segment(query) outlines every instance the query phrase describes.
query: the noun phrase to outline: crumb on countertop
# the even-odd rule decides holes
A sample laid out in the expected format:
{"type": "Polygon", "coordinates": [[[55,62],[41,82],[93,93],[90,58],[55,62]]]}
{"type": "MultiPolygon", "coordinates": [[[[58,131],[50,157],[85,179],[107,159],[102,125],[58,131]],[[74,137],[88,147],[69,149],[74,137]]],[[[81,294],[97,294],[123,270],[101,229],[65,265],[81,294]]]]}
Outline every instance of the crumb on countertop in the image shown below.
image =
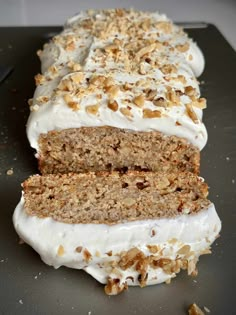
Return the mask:
{"type": "Polygon", "coordinates": [[[192,303],[194,304],[191,304],[188,310],[188,314],[191,315],[205,315],[205,313],[200,309],[196,303],[192,303]]]}
{"type": "Polygon", "coordinates": [[[6,173],[6,174],[10,176],[14,174],[13,168],[11,168],[7,170],[6,173]]]}

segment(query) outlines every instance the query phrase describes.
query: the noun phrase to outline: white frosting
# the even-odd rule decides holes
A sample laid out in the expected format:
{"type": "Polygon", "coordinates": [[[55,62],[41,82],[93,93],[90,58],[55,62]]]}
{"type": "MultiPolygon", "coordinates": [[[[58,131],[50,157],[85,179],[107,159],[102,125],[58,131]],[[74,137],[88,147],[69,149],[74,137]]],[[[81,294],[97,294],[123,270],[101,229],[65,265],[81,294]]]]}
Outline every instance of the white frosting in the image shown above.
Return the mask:
{"type": "MultiPolygon", "coordinates": [[[[192,215],[183,214],[178,217],[167,219],[159,219],[131,222],[114,225],[98,224],[68,224],[55,221],[51,218],[40,218],[28,215],[24,209],[24,198],[22,197],[14,213],[13,220],[15,228],[20,237],[37,251],[45,263],[57,268],[63,265],[69,267],[77,269],[83,269],[90,274],[101,283],[106,283],[108,276],[114,278],[119,278],[123,284],[125,281],[130,285],[138,285],[138,273],[132,266],[126,270],[118,269],[115,271],[109,266],[109,262],[119,259],[117,254],[135,247],[141,250],[147,256],[151,255],[146,245],[157,245],[163,250],[162,257],[171,259],[175,259],[182,256],[176,252],[185,245],[191,246],[192,255],[189,259],[197,259],[199,255],[211,245],[218,235],[221,228],[221,223],[215,209],[213,204],[196,214],[192,215]],[[83,251],[86,248],[93,257],[89,262],[85,260],[83,251]],[[64,253],[62,256],[58,255],[58,248],[63,245],[64,253]],[[84,248],[79,254],[75,249],[80,245],[84,248]],[[132,276],[134,281],[125,278],[132,276]],[[112,250],[112,256],[106,255],[112,250]],[[176,238],[176,242],[172,241],[176,238]]],[[[153,269],[149,267],[147,285],[164,282],[176,274],[167,275],[161,268],[153,269]]]]}
{"type": "MultiPolygon", "coordinates": [[[[97,11],[89,15],[83,12],[68,21],[63,32],[46,46],[40,56],[42,64],[42,72],[46,80],[35,90],[31,113],[27,125],[27,134],[32,147],[38,150],[38,138],[41,133],[46,133],[51,130],[60,130],[70,128],[105,126],[110,126],[137,131],[147,131],[156,130],[168,135],[174,135],[185,138],[200,149],[206,144],[207,138],[206,128],[202,122],[202,109],[194,107],[194,111],[198,119],[196,124],[186,113],[186,104],[191,103],[191,99],[185,93],[185,87],[192,86],[196,91],[196,97],[200,96],[199,88],[195,76],[200,75],[204,67],[204,58],[199,48],[178,27],[172,24],[172,33],[166,33],[153,27],[142,33],[143,39],[148,40],[152,37],[160,43],[168,43],[162,45],[160,49],[154,49],[151,54],[151,58],[158,61],[159,67],[153,67],[146,60],[143,64],[146,74],[140,74],[137,69],[130,71],[126,70],[124,59],[117,60],[108,55],[104,60],[104,48],[113,43],[114,38],[118,38],[125,44],[129,43],[130,39],[128,35],[120,33],[112,32],[112,28],[107,38],[101,38],[83,26],[84,21],[92,17],[97,29],[107,18],[103,11],[97,11]],[[120,109],[128,105],[131,109],[132,117],[128,118],[118,110],[114,112],[107,107],[108,96],[101,87],[95,91],[89,91],[89,84],[85,79],[90,79],[95,73],[114,78],[114,83],[120,86],[128,82],[133,84],[132,89],[128,91],[120,90],[115,99],[120,109]],[[146,88],[157,90],[157,96],[166,99],[167,87],[172,91],[181,91],[182,95],[177,106],[160,107],[155,105],[152,101],[145,100],[144,107],[153,111],[157,110],[161,112],[162,116],[157,118],[143,118],[143,110],[133,103],[134,96],[144,93],[146,88]],[[88,93],[79,96],[75,91],[69,93],[75,103],[79,104],[80,110],[72,110],[66,103],[64,99],[65,92],[57,93],[58,86],[67,79],[71,80],[74,74],[68,65],[70,61],[81,65],[81,70],[86,76],[77,88],[83,87],[88,93]],[[160,70],[162,66],[170,63],[176,67],[176,72],[167,75],[160,70]],[[86,112],[87,105],[96,105],[99,101],[99,112],[95,115],[86,112]],[[190,47],[185,53],[179,52],[176,47],[187,43],[190,47]],[[68,51],[65,47],[68,43],[68,37],[73,43],[74,49],[68,51]],[[40,100],[43,95],[49,99],[42,104],[40,100]],[[184,77],[186,82],[182,82],[177,79],[180,75],[184,77]],[[146,84],[136,86],[142,80],[146,80],[146,84]],[[52,66],[57,68],[57,73],[52,73],[52,66]]],[[[135,22],[149,18],[155,22],[170,22],[165,16],[157,13],[146,13],[140,14],[131,11],[130,18],[135,16],[135,22]]],[[[131,64],[135,60],[130,60],[131,64]]]]}

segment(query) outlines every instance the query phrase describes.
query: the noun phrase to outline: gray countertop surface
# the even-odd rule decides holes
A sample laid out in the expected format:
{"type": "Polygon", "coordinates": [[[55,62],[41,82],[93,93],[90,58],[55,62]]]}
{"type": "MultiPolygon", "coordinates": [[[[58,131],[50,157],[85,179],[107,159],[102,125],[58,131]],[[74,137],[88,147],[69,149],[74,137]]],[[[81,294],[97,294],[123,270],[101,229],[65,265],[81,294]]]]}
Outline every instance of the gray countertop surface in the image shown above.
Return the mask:
{"type": "Polygon", "coordinates": [[[189,22],[196,21],[201,21],[215,24],[236,51],[236,0],[227,0],[223,1],[219,0],[146,0],[101,0],[97,1],[93,0],[88,0],[84,1],[78,0],[17,0],[0,0],[0,26],[24,26],[55,25],[62,25],[68,17],[74,15],[77,11],[93,8],[131,7],[142,10],[148,10],[152,11],[157,10],[165,14],[174,21],[181,22],[185,21],[189,22]]]}

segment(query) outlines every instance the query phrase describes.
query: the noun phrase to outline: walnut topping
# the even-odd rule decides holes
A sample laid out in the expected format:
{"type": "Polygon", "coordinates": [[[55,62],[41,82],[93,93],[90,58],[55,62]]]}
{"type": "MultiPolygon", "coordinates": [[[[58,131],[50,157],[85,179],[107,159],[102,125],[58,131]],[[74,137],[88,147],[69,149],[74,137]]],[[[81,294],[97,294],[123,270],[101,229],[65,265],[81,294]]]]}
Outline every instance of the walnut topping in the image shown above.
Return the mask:
{"type": "Polygon", "coordinates": [[[80,108],[79,104],[75,101],[73,101],[73,99],[69,94],[65,94],[63,97],[65,102],[66,102],[67,106],[71,108],[71,109],[75,111],[80,109],[80,108]]]}
{"type": "Polygon", "coordinates": [[[189,62],[190,61],[193,60],[193,57],[191,53],[188,57],[189,62]]]}
{"type": "Polygon", "coordinates": [[[182,124],[178,121],[176,121],[175,124],[177,126],[181,126],[182,124]]]}
{"type": "Polygon", "coordinates": [[[71,51],[75,50],[76,46],[74,40],[70,40],[72,41],[68,41],[65,46],[65,50],[67,51],[71,51]]]}
{"type": "Polygon", "coordinates": [[[106,294],[109,295],[116,295],[127,289],[127,284],[126,282],[121,284],[120,281],[120,279],[113,279],[109,277],[108,278],[107,283],[104,289],[106,294]]]}
{"type": "Polygon", "coordinates": [[[193,303],[195,304],[190,305],[189,309],[188,310],[188,314],[191,315],[204,315],[204,312],[196,305],[198,304],[193,303]]]}
{"type": "Polygon", "coordinates": [[[70,79],[66,78],[66,79],[61,80],[58,86],[58,89],[62,91],[73,91],[74,88],[73,87],[72,81],[70,79]]]}
{"type": "Polygon", "coordinates": [[[157,118],[161,117],[161,112],[157,110],[144,109],[143,112],[143,118],[157,118]]]}
{"type": "Polygon", "coordinates": [[[189,50],[189,45],[190,47],[189,43],[186,42],[185,44],[181,45],[177,45],[176,48],[179,52],[187,52],[185,51],[189,50]]]}
{"type": "Polygon", "coordinates": [[[168,103],[167,104],[167,100],[166,100],[162,97],[160,97],[155,100],[153,100],[153,104],[156,106],[162,107],[166,107],[168,103]]]}
{"type": "Polygon", "coordinates": [[[191,118],[194,123],[197,124],[199,121],[197,116],[193,109],[191,104],[186,104],[186,111],[187,115],[191,118]]]}
{"type": "Polygon", "coordinates": [[[61,244],[58,248],[57,253],[57,255],[61,257],[62,256],[64,255],[65,251],[63,246],[61,244]]]}
{"type": "Polygon", "coordinates": [[[95,115],[97,114],[99,109],[99,105],[97,104],[95,105],[88,105],[86,108],[86,112],[90,114],[95,115]]]}
{"type": "Polygon", "coordinates": [[[177,78],[177,80],[181,82],[182,84],[186,84],[186,80],[184,76],[182,75],[178,75],[177,78]]]}
{"type": "Polygon", "coordinates": [[[133,100],[134,104],[138,106],[139,107],[143,107],[144,105],[145,99],[143,95],[140,95],[136,96],[133,100]]]}
{"type": "Polygon", "coordinates": [[[111,256],[112,256],[112,250],[110,250],[110,251],[106,253],[106,255],[111,256]]]}
{"type": "Polygon", "coordinates": [[[128,117],[132,117],[133,116],[131,110],[127,107],[122,107],[124,108],[120,108],[120,112],[125,116],[128,117]]]}
{"type": "Polygon", "coordinates": [[[92,258],[92,254],[85,248],[83,251],[83,255],[86,262],[88,263],[92,258]]]}
{"type": "Polygon", "coordinates": [[[158,246],[156,245],[147,245],[147,247],[149,251],[149,252],[154,254],[158,252],[160,250],[158,246]]]}
{"type": "Polygon", "coordinates": [[[46,80],[45,76],[41,74],[37,74],[34,78],[35,78],[35,82],[36,86],[44,84],[46,81],[46,80]]]}
{"type": "Polygon", "coordinates": [[[77,253],[81,253],[81,252],[83,248],[82,246],[77,246],[75,249],[75,250],[77,253]]]}
{"type": "Polygon", "coordinates": [[[91,77],[89,81],[89,84],[92,85],[98,86],[103,85],[104,82],[106,78],[104,77],[106,76],[99,75],[95,75],[91,77]]]}
{"type": "Polygon", "coordinates": [[[146,94],[146,99],[150,101],[154,101],[153,100],[157,94],[157,90],[151,90],[151,89],[147,91],[146,94]]]}
{"type": "Polygon", "coordinates": [[[184,245],[184,246],[180,248],[177,252],[178,255],[186,255],[190,252],[191,248],[191,246],[189,245],[184,245]]]}
{"type": "Polygon", "coordinates": [[[109,109],[111,109],[113,111],[117,111],[118,109],[118,103],[115,101],[109,101],[107,105],[109,109]]]}
{"type": "Polygon", "coordinates": [[[118,264],[122,270],[126,270],[128,268],[132,266],[139,260],[145,257],[142,251],[141,251],[137,248],[135,247],[121,254],[121,258],[118,264]]]}
{"type": "Polygon", "coordinates": [[[191,86],[186,86],[185,89],[185,94],[191,97],[191,96],[195,96],[196,94],[196,89],[195,89],[191,86]]]}
{"type": "Polygon", "coordinates": [[[79,84],[80,82],[81,84],[81,82],[84,78],[84,73],[82,72],[76,72],[77,73],[73,73],[71,76],[72,81],[79,84]]]}
{"type": "Polygon", "coordinates": [[[197,100],[192,102],[191,105],[198,108],[203,109],[205,109],[207,107],[206,104],[206,99],[204,98],[200,98],[197,100]]]}
{"type": "Polygon", "coordinates": [[[195,260],[191,260],[187,262],[187,267],[188,275],[195,276],[196,276],[198,272],[196,266],[196,260],[194,259],[195,260]]]}
{"type": "Polygon", "coordinates": [[[111,96],[109,97],[115,98],[117,95],[119,91],[119,87],[115,85],[111,86],[109,86],[106,90],[106,92],[111,96]]]}
{"type": "Polygon", "coordinates": [[[175,105],[179,104],[180,100],[180,97],[178,93],[176,92],[178,91],[173,90],[169,90],[166,95],[167,99],[169,99],[172,104],[173,106],[173,104],[175,105]]]}
{"type": "Polygon", "coordinates": [[[176,73],[177,71],[177,70],[176,66],[175,66],[171,64],[167,64],[163,66],[162,66],[160,70],[165,74],[167,74],[176,73]]]}
{"type": "Polygon", "coordinates": [[[142,56],[143,56],[155,50],[157,46],[156,43],[154,43],[148,46],[146,46],[140,49],[136,54],[136,60],[140,60],[142,56]]]}
{"type": "Polygon", "coordinates": [[[169,22],[165,21],[161,21],[159,22],[158,22],[155,24],[156,28],[167,34],[170,33],[171,33],[172,29],[172,24],[169,22]]]}
{"type": "Polygon", "coordinates": [[[58,73],[58,68],[54,65],[53,65],[49,67],[48,70],[50,72],[55,75],[58,73]]]}
{"type": "Polygon", "coordinates": [[[45,103],[49,101],[49,97],[45,96],[38,96],[40,97],[36,98],[36,101],[39,103],[45,103]]]}
{"type": "Polygon", "coordinates": [[[80,71],[81,69],[81,65],[79,63],[75,63],[75,62],[71,60],[71,62],[70,60],[67,64],[70,69],[74,71],[80,71]]]}

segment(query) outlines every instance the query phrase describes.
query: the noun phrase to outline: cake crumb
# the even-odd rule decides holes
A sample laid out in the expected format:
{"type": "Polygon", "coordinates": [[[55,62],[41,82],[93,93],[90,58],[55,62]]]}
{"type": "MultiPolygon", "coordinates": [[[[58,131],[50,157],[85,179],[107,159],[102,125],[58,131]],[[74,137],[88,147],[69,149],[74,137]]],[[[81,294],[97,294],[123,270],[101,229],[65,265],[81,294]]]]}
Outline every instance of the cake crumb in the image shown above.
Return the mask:
{"type": "Polygon", "coordinates": [[[22,298],[21,300],[20,298],[19,302],[22,306],[23,303],[22,298]]]}
{"type": "Polygon", "coordinates": [[[235,184],[235,179],[232,179],[232,184],[235,184]]]}
{"type": "Polygon", "coordinates": [[[210,309],[205,306],[203,307],[206,312],[209,313],[210,313],[210,309]]]}
{"type": "Polygon", "coordinates": [[[9,168],[11,169],[7,170],[6,174],[9,176],[13,175],[14,173],[13,168],[9,168]]]}
{"type": "Polygon", "coordinates": [[[199,308],[197,304],[193,303],[195,304],[190,305],[189,309],[188,310],[188,314],[191,315],[205,315],[205,313],[199,308]]]}
{"type": "Polygon", "coordinates": [[[225,158],[227,159],[225,160],[230,161],[230,158],[228,157],[225,158]]]}

